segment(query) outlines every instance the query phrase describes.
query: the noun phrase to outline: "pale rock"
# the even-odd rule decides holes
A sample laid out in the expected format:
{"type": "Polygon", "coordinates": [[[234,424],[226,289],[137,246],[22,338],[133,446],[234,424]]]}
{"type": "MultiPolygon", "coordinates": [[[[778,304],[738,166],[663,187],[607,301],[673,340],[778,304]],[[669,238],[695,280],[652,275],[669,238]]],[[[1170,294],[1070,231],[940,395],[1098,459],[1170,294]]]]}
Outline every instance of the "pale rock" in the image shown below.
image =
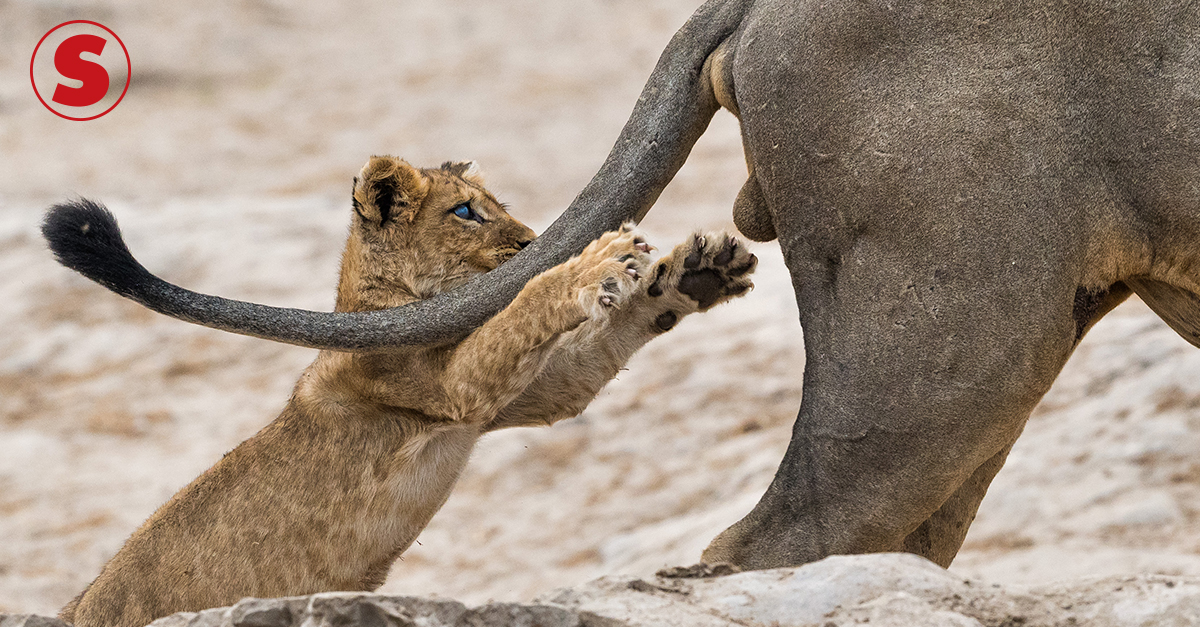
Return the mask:
{"type": "MultiPolygon", "coordinates": [[[[865,624],[886,627],[976,627],[989,626],[1056,627],[1074,625],[1093,627],[1180,627],[1200,624],[1200,578],[1153,576],[1112,577],[1025,588],[984,584],[954,575],[917,556],[905,553],[831,557],[802,567],[749,572],[710,578],[666,578],[606,577],[578,586],[552,592],[531,603],[491,603],[472,608],[454,600],[360,593],[329,593],[281,599],[246,599],[231,607],[176,614],[151,623],[152,627],[846,627],[865,624]]],[[[26,615],[0,615],[0,627],[68,627],[56,619],[26,615]]]]}
{"type": "Polygon", "coordinates": [[[0,614],[0,627],[69,627],[68,624],[56,618],[25,614],[0,614]]]}

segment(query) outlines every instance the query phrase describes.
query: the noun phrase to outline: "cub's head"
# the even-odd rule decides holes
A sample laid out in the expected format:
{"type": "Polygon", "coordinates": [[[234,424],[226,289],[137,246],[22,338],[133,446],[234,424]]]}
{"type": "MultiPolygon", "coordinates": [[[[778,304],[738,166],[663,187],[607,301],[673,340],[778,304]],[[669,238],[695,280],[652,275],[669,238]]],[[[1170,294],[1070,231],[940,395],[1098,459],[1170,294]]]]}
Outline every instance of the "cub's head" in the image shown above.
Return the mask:
{"type": "Polygon", "coordinates": [[[518,253],[536,237],[533,231],[509,215],[502,204],[485,188],[473,162],[446,163],[436,169],[417,169],[401,159],[385,156],[372,157],[355,179],[352,197],[353,221],[343,258],[337,303],[337,311],[383,309],[430,297],[462,285],[474,275],[489,271],[518,253]]]}

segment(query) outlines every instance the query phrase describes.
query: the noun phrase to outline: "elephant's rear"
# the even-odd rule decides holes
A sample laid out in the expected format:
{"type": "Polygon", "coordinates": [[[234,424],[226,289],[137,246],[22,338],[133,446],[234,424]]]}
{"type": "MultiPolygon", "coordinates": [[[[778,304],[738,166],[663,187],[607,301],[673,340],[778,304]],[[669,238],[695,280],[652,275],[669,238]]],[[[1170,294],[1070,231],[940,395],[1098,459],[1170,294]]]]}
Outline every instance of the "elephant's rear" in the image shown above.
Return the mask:
{"type": "Polygon", "coordinates": [[[1156,6],[1127,0],[1089,3],[955,2],[828,3],[760,0],[746,16],[732,68],[744,139],[796,288],[807,353],[804,398],[791,446],[770,489],[752,513],[716,540],[704,557],[758,568],[802,563],[831,554],[886,551],[936,544],[939,563],[949,564],[1008,448],[1088,327],[1129,293],[1123,281],[1146,275],[1179,291],[1161,313],[1200,327],[1200,297],[1200,266],[1200,29],[1200,12],[1189,6],[1156,6]],[[932,530],[946,537],[906,543],[911,534],[932,530]]]}

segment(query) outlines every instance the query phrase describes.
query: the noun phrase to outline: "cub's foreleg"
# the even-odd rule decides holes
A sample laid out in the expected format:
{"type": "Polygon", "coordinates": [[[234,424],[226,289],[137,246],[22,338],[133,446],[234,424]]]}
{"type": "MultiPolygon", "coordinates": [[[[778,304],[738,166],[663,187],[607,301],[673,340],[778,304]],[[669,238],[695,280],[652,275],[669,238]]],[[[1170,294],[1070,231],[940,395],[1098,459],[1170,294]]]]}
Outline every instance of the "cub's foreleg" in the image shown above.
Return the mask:
{"type": "Polygon", "coordinates": [[[528,387],[543,367],[559,337],[574,330],[587,321],[600,321],[619,310],[636,291],[639,277],[645,276],[650,262],[649,249],[641,235],[630,228],[603,234],[578,256],[537,276],[527,284],[511,304],[465,339],[455,348],[443,373],[443,384],[451,403],[450,413],[457,419],[482,423],[490,421],[528,387]]]}
{"type": "Polygon", "coordinates": [[[544,425],[577,415],[590,403],[603,386],[617,374],[634,352],[653,338],[669,330],[685,316],[746,293],[752,286],[750,276],[758,261],[737,238],[724,233],[695,234],[656,263],[637,284],[636,290],[627,302],[602,317],[592,318],[558,340],[537,378],[485,428],[492,430],[516,426],[544,425]]]}

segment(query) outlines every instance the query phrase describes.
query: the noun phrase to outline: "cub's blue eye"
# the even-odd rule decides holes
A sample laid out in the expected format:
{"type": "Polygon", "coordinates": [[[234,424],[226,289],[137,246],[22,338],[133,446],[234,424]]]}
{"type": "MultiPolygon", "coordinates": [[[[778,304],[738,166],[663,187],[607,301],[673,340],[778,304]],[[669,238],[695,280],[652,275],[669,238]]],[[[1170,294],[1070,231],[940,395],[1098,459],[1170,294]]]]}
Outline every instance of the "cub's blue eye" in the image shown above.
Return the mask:
{"type": "Polygon", "coordinates": [[[479,221],[479,217],[472,209],[469,204],[464,203],[455,207],[451,212],[457,217],[466,220],[472,220],[479,221]]]}

